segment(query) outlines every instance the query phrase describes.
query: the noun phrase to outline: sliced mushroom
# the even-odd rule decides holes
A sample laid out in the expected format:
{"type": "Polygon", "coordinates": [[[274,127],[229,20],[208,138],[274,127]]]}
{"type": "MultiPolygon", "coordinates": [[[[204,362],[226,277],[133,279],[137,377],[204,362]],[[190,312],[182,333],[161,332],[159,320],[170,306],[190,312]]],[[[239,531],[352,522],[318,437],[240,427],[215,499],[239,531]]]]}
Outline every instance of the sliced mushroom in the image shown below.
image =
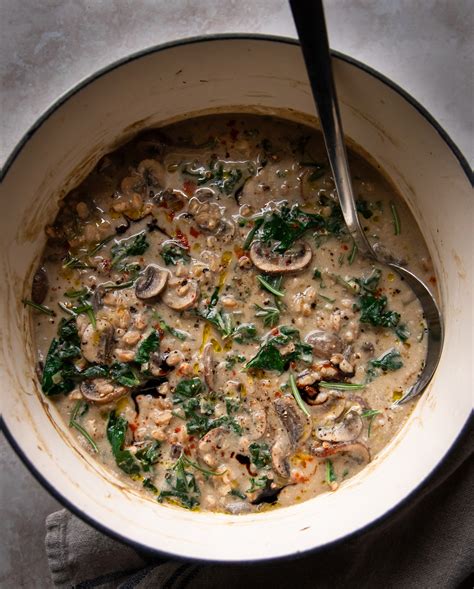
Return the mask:
{"type": "Polygon", "coordinates": [[[109,380],[104,378],[98,378],[96,379],[83,381],[80,386],[80,390],[84,398],[96,404],[105,404],[122,397],[128,393],[130,389],[123,386],[117,386],[109,380]]]}
{"type": "Polygon", "coordinates": [[[114,328],[108,321],[101,319],[96,322],[95,328],[91,323],[86,327],[82,335],[81,342],[81,352],[85,359],[91,363],[106,364],[110,363],[114,339],[114,328]]]}
{"type": "Polygon", "coordinates": [[[164,184],[165,176],[166,172],[163,164],[153,159],[145,159],[139,163],[137,169],[138,173],[142,176],[147,186],[152,187],[162,187],[164,184]]]}
{"type": "Polygon", "coordinates": [[[360,464],[364,462],[370,462],[371,459],[370,452],[366,445],[361,442],[343,442],[334,444],[324,443],[320,445],[313,444],[310,449],[313,455],[319,458],[326,458],[341,453],[345,453],[350,454],[353,459],[360,464]]]}
{"type": "Polygon", "coordinates": [[[289,478],[290,474],[290,470],[289,457],[295,449],[297,445],[305,441],[310,435],[312,426],[311,419],[304,414],[298,407],[293,398],[287,397],[281,397],[274,400],[272,407],[268,414],[270,424],[274,431],[274,435],[275,441],[271,449],[272,461],[275,472],[281,477],[285,479],[289,478]]]}
{"type": "Polygon", "coordinates": [[[290,470],[289,457],[293,450],[293,446],[290,440],[288,432],[282,428],[277,435],[271,450],[272,461],[273,467],[277,474],[281,477],[285,479],[289,478],[290,474],[290,470]]]}
{"type": "Polygon", "coordinates": [[[292,397],[285,397],[287,396],[274,399],[273,405],[279,418],[289,435],[290,441],[293,446],[294,447],[303,442],[306,441],[311,433],[312,425],[310,417],[304,414],[292,397]]]}
{"type": "Polygon", "coordinates": [[[42,304],[44,301],[47,295],[49,287],[49,282],[47,273],[44,267],[40,266],[36,271],[33,277],[32,289],[31,296],[33,302],[37,304],[42,304]]]}
{"type": "Polygon", "coordinates": [[[321,330],[314,330],[305,337],[305,342],[309,344],[313,347],[313,355],[322,359],[330,359],[333,355],[342,351],[342,341],[336,334],[321,330]]]}
{"type": "Polygon", "coordinates": [[[312,258],[312,249],[306,242],[300,241],[294,244],[294,246],[283,253],[279,254],[274,252],[271,248],[260,241],[255,241],[250,248],[249,255],[252,262],[258,269],[268,274],[290,273],[302,270],[309,264],[312,258]]]}
{"type": "Polygon", "coordinates": [[[156,298],[164,289],[168,280],[169,272],[153,264],[149,264],[145,269],[141,276],[137,280],[135,284],[135,293],[136,297],[142,300],[151,300],[156,298]]]}
{"type": "Polygon", "coordinates": [[[158,205],[175,212],[181,211],[185,205],[185,201],[182,195],[177,191],[168,190],[164,190],[159,193],[154,199],[158,205]]]}
{"type": "Polygon", "coordinates": [[[363,427],[362,418],[354,411],[349,411],[340,422],[336,422],[332,425],[328,426],[321,426],[316,429],[316,435],[319,440],[330,442],[351,442],[357,439],[361,434],[363,427]]]}
{"type": "Polygon", "coordinates": [[[192,307],[197,302],[199,295],[199,286],[196,280],[182,278],[184,279],[175,278],[168,280],[168,286],[162,297],[163,302],[172,309],[179,311],[183,311],[192,307]]]}
{"type": "Polygon", "coordinates": [[[326,390],[318,393],[314,400],[312,412],[313,417],[316,422],[321,424],[325,424],[330,421],[334,421],[342,415],[345,409],[346,401],[344,395],[338,391],[332,390],[326,390]]]}

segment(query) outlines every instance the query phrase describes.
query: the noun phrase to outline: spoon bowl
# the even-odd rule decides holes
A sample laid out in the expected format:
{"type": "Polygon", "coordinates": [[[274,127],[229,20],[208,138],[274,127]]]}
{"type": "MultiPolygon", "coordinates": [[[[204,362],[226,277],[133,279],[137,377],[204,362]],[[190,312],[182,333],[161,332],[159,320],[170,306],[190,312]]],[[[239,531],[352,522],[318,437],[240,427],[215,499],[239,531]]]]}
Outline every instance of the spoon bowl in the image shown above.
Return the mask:
{"type": "Polygon", "coordinates": [[[405,391],[402,397],[393,404],[398,405],[407,402],[423,392],[433,376],[441,355],[443,340],[443,329],[441,313],[433,294],[423,281],[384,251],[383,245],[379,244],[375,247],[370,244],[362,228],[358,217],[345,145],[343,130],[332,70],[327,31],[322,1],[290,0],[291,7],[303,54],[314,99],[317,108],[328,157],[345,223],[359,254],[396,272],[409,286],[420,302],[427,326],[428,346],[426,360],[422,371],[416,383],[405,391]]]}

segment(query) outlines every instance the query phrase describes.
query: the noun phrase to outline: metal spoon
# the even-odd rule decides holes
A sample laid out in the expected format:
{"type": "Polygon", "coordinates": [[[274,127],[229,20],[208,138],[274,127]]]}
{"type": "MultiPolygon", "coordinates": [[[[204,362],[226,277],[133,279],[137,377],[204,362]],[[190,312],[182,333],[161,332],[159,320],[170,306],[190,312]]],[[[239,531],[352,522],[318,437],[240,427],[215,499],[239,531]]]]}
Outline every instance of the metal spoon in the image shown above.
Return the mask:
{"type": "Polygon", "coordinates": [[[399,274],[410,287],[421,303],[427,325],[428,347],[425,364],[417,382],[407,390],[395,404],[404,403],[412,399],[423,391],[431,379],[439,361],[443,340],[443,331],[441,314],[434,298],[425,283],[385,252],[383,246],[371,246],[359,222],[345,147],[344,138],[336,92],[334,84],[325,18],[321,0],[289,0],[299,37],[314,98],[317,108],[325,143],[344,220],[360,254],[376,262],[387,266],[399,274]]]}

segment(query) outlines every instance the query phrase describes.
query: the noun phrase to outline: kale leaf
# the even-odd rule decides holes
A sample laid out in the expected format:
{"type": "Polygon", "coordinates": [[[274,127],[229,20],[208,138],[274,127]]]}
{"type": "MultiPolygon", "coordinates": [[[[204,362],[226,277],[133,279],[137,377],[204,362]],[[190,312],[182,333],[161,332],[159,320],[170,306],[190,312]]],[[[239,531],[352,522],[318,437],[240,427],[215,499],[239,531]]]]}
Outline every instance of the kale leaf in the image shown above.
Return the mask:
{"type": "Polygon", "coordinates": [[[298,360],[305,362],[311,362],[312,358],[312,347],[308,344],[301,342],[299,330],[290,326],[281,326],[269,334],[257,353],[246,365],[246,369],[252,369],[273,370],[281,373],[288,369],[290,362],[298,360]],[[292,343],[291,349],[283,354],[279,348],[292,343]]]}
{"type": "Polygon", "coordinates": [[[258,468],[262,468],[270,464],[271,460],[271,456],[270,451],[268,445],[264,442],[259,443],[254,441],[249,447],[250,455],[252,463],[258,468]]]}
{"type": "Polygon", "coordinates": [[[382,369],[384,372],[391,371],[395,371],[399,369],[403,366],[403,362],[400,353],[395,349],[393,348],[385,352],[378,358],[369,362],[373,367],[382,369]]]}
{"type": "Polygon", "coordinates": [[[167,266],[172,265],[176,265],[181,262],[185,264],[189,263],[191,259],[186,248],[182,245],[176,242],[168,242],[163,245],[161,249],[161,255],[164,261],[167,266]]]}
{"type": "Polygon", "coordinates": [[[128,431],[128,423],[126,419],[120,416],[113,410],[109,415],[109,419],[107,425],[107,437],[112,449],[112,450],[117,466],[126,473],[130,475],[140,474],[140,466],[131,452],[127,450],[123,450],[127,429],[128,431]]]}
{"type": "Polygon", "coordinates": [[[42,378],[42,389],[44,394],[48,396],[69,392],[74,388],[75,384],[73,377],[75,370],[73,361],[81,356],[80,345],[80,341],[74,317],[68,320],[62,319],[59,326],[58,333],[58,337],[52,340],[45,362],[42,378]]]}
{"type": "Polygon", "coordinates": [[[173,498],[177,500],[182,506],[188,509],[192,509],[200,504],[200,490],[195,478],[194,474],[185,469],[185,461],[182,454],[173,467],[166,472],[165,479],[168,489],[161,491],[158,497],[160,503],[164,499],[173,498]]]}
{"type": "Polygon", "coordinates": [[[140,364],[143,364],[149,362],[150,354],[154,352],[158,349],[160,342],[160,337],[157,331],[153,330],[140,344],[138,348],[137,352],[135,356],[135,361],[140,364]]]}
{"type": "Polygon", "coordinates": [[[283,253],[287,250],[310,229],[320,229],[324,228],[325,224],[324,218],[318,214],[307,213],[301,210],[297,204],[290,207],[285,205],[281,207],[279,211],[273,211],[265,215],[263,222],[254,234],[255,238],[268,243],[273,243],[273,250],[277,253],[283,253]]]}
{"type": "Polygon", "coordinates": [[[358,304],[361,313],[360,320],[363,323],[368,323],[374,326],[380,326],[395,329],[399,323],[400,319],[400,314],[394,311],[386,310],[387,302],[387,297],[383,295],[378,295],[376,291],[381,277],[381,271],[378,269],[374,269],[369,276],[356,279],[361,289],[358,304]]]}
{"type": "MultiPolygon", "coordinates": [[[[183,413],[183,417],[186,421],[186,427],[188,434],[195,434],[201,437],[207,433],[211,429],[222,426],[240,434],[241,429],[237,422],[229,415],[223,415],[219,417],[214,417],[214,408],[215,404],[214,399],[204,396],[205,390],[203,382],[199,378],[195,377],[188,380],[181,380],[177,385],[173,394],[173,403],[179,407],[183,413]]],[[[232,407],[226,404],[226,410],[232,412],[232,407]]]]}
{"type": "Polygon", "coordinates": [[[143,471],[147,472],[151,469],[152,465],[156,463],[160,459],[160,454],[159,450],[162,442],[155,440],[150,443],[144,446],[137,451],[134,457],[141,463],[143,471]]]}

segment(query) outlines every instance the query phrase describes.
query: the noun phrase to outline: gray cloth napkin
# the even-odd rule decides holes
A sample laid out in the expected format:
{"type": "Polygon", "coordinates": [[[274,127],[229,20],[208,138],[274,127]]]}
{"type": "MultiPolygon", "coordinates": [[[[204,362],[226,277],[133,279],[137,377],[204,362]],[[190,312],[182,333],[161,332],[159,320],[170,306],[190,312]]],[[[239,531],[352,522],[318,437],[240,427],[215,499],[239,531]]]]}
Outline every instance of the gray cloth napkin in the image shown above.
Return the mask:
{"type": "Polygon", "coordinates": [[[291,560],[252,565],[203,564],[165,559],[141,552],[108,537],[92,528],[66,510],[51,513],[46,520],[46,550],[53,582],[57,588],[144,589],[240,589],[263,588],[327,589],[349,588],[418,589],[474,587],[474,458],[473,454],[474,422],[472,418],[456,446],[428,482],[392,516],[364,533],[317,552],[291,560]]]}

